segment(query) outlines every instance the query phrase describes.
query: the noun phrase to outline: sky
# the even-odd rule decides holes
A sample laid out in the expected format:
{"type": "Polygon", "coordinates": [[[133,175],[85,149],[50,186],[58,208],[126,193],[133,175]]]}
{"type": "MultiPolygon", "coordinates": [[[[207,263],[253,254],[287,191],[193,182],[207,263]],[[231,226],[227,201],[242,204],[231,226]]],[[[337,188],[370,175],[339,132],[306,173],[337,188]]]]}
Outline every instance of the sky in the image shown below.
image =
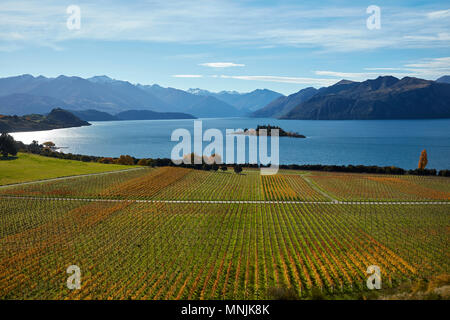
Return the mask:
{"type": "Polygon", "coordinates": [[[410,76],[434,80],[443,75],[450,75],[450,2],[430,0],[424,1],[357,1],[280,1],[254,0],[228,1],[206,0],[99,1],[1,0],[0,5],[0,77],[28,74],[55,77],[61,74],[86,78],[97,75],[106,75],[112,78],[143,84],[155,84],[182,89],[200,88],[212,91],[231,90],[246,92],[265,87],[288,95],[310,86],[317,88],[330,85],[342,79],[358,81],[375,78],[381,75],[410,76]]]}

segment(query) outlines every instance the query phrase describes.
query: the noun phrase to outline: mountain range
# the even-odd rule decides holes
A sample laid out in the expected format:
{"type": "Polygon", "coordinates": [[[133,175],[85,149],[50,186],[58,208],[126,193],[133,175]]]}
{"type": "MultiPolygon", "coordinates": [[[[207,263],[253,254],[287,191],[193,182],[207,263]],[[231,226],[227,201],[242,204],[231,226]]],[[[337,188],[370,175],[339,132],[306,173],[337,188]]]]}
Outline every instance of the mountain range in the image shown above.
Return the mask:
{"type": "Polygon", "coordinates": [[[196,94],[173,88],[165,88],[158,85],[149,85],[131,84],[130,82],[112,79],[106,76],[97,76],[86,79],[79,77],[70,77],[62,75],[55,78],[49,78],[41,76],[35,77],[31,75],[23,75],[0,79],[0,114],[21,115],[36,113],[45,114],[58,107],[75,111],[95,110],[112,114],[130,110],[148,110],[158,112],[178,112],[190,114],[196,117],[230,117],[246,115],[255,109],[268,103],[272,96],[280,96],[281,94],[268,90],[257,90],[248,94],[235,94],[236,98],[232,103],[227,102],[228,95],[218,93],[196,94]]]}
{"type": "Polygon", "coordinates": [[[443,118],[450,118],[450,84],[446,82],[450,77],[443,77],[435,81],[424,80],[419,78],[407,77],[400,79],[390,76],[383,76],[376,79],[359,82],[342,80],[331,86],[318,89],[310,88],[304,89],[290,96],[277,99],[264,108],[253,113],[253,117],[274,117],[284,119],[331,120],[400,119],[443,118]]]}
{"type": "Polygon", "coordinates": [[[60,76],[55,78],[48,78],[40,76],[23,75],[0,79],[0,114],[9,115],[46,114],[55,108],[69,110],[85,121],[117,120],[117,115],[126,111],[125,118],[151,119],[184,118],[238,117],[243,116],[317,120],[391,119],[450,118],[450,76],[444,76],[434,81],[410,77],[400,79],[390,76],[384,76],[361,82],[342,80],[331,86],[318,89],[310,87],[288,96],[267,89],[257,90],[247,93],[239,93],[235,91],[224,91],[216,93],[200,89],[183,90],[152,85],[131,84],[130,82],[112,79],[106,76],[97,76],[86,79],[79,77],[60,76]],[[137,111],[147,110],[147,113],[137,111]]]}

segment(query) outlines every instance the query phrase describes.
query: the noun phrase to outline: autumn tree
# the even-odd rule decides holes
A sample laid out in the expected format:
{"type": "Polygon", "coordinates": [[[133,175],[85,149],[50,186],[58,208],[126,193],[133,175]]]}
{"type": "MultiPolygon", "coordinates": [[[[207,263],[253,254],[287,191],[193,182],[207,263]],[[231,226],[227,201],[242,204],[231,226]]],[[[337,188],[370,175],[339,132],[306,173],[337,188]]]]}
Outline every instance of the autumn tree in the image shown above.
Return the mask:
{"type": "Polygon", "coordinates": [[[421,153],[418,165],[418,169],[423,170],[424,170],[428,162],[427,157],[427,153],[425,149],[421,152],[421,153]]]}
{"type": "Polygon", "coordinates": [[[122,165],[134,165],[134,160],[131,156],[127,155],[121,155],[119,159],[117,159],[116,163],[122,165]]]}
{"type": "Polygon", "coordinates": [[[146,159],[140,159],[137,164],[137,165],[142,166],[147,166],[149,165],[149,161],[146,159]]]}

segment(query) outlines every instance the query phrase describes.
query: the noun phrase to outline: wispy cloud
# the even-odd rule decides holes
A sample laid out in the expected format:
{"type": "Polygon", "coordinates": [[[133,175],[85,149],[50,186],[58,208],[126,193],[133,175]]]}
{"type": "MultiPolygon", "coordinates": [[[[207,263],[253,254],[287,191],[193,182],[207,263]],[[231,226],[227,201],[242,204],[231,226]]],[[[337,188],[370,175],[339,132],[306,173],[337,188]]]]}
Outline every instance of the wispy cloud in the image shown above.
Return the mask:
{"type": "Polygon", "coordinates": [[[441,69],[448,70],[450,67],[450,57],[443,57],[441,58],[432,58],[422,59],[420,62],[407,64],[404,66],[411,68],[415,68],[436,69],[441,69]]]}
{"type": "Polygon", "coordinates": [[[238,67],[243,67],[246,65],[244,64],[238,64],[230,62],[212,62],[208,63],[202,63],[198,65],[203,66],[214,68],[221,68],[238,67]]]}
{"type": "MultiPolygon", "coordinates": [[[[334,77],[338,79],[345,79],[357,81],[362,81],[367,79],[374,78],[381,76],[385,76],[388,75],[398,77],[403,77],[408,74],[404,72],[392,72],[392,70],[381,68],[379,69],[380,72],[348,72],[326,71],[315,71],[315,75],[324,76],[334,77]]],[[[400,71],[402,70],[397,70],[400,71]]]]}
{"type": "Polygon", "coordinates": [[[449,18],[450,16],[450,9],[446,10],[435,11],[427,13],[427,17],[430,19],[436,19],[449,18]]]}
{"type": "Polygon", "coordinates": [[[246,45],[254,47],[271,47],[284,46],[305,47],[330,51],[347,51],[370,50],[381,48],[397,48],[450,47],[448,39],[449,21],[449,10],[437,10],[425,12],[420,8],[382,7],[382,29],[375,32],[367,30],[365,21],[367,17],[365,9],[359,6],[347,7],[338,7],[331,5],[318,5],[313,8],[298,3],[280,4],[257,3],[245,1],[239,2],[212,0],[185,1],[181,0],[168,1],[164,0],[121,2],[97,2],[77,1],[82,13],[81,30],[71,31],[66,28],[66,4],[58,1],[44,0],[37,2],[22,0],[4,0],[0,5],[0,41],[16,41],[18,45],[26,45],[44,43],[54,43],[74,39],[82,39],[116,41],[136,41],[205,44],[214,43],[222,45],[246,45]]]}
{"type": "Polygon", "coordinates": [[[172,75],[172,77],[177,78],[202,78],[203,76],[204,75],[192,74],[181,74],[177,75],[172,75]]]}
{"type": "Polygon", "coordinates": [[[375,71],[379,70],[390,71],[398,71],[405,70],[404,68],[388,67],[374,67],[370,68],[364,68],[364,70],[375,71]]]}
{"type": "Polygon", "coordinates": [[[315,71],[314,74],[321,76],[328,76],[340,79],[344,78],[357,81],[365,80],[371,78],[375,78],[379,76],[388,75],[394,76],[400,78],[407,76],[415,77],[433,80],[441,76],[450,74],[450,57],[442,57],[440,58],[430,58],[422,59],[418,61],[405,64],[401,68],[397,67],[378,67],[364,68],[364,70],[373,71],[380,71],[378,72],[350,72],[328,71],[315,71]],[[396,71],[398,72],[391,72],[396,71]]]}
{"type": "Polygon", "coordinates": [[[212,76],[217,77],[225,79],[233,79],[253,81],[275,82],[280,83],[302,84],[307,85],[328,86],[336,82],[334,79],[322,79],[318,78],[298,77],[275,76],[269,75],[237,75],[235,76],[227,75],[212,76]]]}

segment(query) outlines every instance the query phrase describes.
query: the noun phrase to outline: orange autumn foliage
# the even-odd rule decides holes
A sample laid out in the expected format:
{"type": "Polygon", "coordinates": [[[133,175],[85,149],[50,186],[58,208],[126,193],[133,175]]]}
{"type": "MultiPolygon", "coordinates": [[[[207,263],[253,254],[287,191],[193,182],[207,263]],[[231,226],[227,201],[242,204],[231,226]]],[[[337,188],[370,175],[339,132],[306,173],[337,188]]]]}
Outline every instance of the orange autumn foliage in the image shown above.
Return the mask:
{"type": "Polygon", "coordinates": [[[427,153],[425,149],[421,152],[421,153],[418,165],[418,169],[422,170],[425,169],[426,166],[428,162],[427,157],[427,153]]]}

